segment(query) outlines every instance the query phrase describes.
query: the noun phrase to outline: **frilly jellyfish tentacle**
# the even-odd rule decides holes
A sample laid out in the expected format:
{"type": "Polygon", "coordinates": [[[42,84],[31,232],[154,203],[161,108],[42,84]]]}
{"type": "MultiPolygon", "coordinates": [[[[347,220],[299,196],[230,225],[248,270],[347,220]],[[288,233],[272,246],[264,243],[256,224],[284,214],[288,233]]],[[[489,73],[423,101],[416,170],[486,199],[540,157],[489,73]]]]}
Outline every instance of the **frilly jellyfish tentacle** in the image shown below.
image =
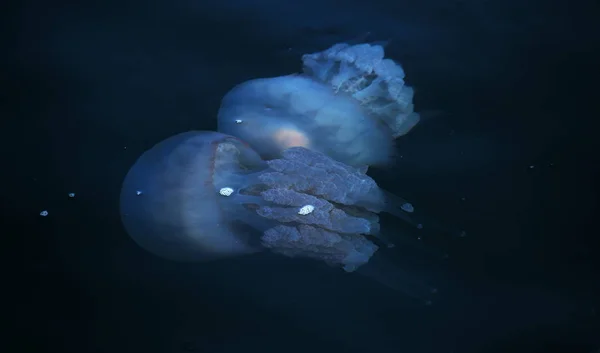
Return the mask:
{"type": "Polygon", "coordinates": [[[295,226],[281,225],[267,231],[262,238],[263,245],[275,252],[292,258],[299,257],[308,258],[322,261],[334,267],[341,267],[347,272],[352,272],[368,262],[378,249],[376,245],[360,234],[349,234],[337,233],[315,226],[304,224],[295,226]]]}
{"type": "Polygon", "coordinates": [[[412,88],[406,85],[404,81],[405,73],[401,66],[390,59],[385,59],[383,46],[366,44],[350,45],[341,42],[324,51],[311,54],[305,54],[302,58],[304,66],[304,72],[322,82],[329,84],[335,92],[343,92],[358,101],[371,117],[384,123],[392,130],[394,138],[407,134],[420,120],[419,114],[414,112],[413,98],[414,92],[412,88]]]}

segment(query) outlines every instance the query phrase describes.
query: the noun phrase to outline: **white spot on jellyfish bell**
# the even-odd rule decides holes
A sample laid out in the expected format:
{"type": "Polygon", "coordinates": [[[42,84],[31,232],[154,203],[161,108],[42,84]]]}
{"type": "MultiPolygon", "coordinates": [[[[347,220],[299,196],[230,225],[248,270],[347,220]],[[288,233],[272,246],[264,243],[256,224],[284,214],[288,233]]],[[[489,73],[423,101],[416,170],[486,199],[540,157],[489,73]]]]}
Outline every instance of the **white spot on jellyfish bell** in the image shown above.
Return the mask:
{"type": "Polygon", "coordinates": [[[235,122],[237,124],[241,124],[243,121],[240,119],[236,119],[235,122]]]}
{"type": "Polygon", "coordinates": [[[44,211],[40,212],[40,216],[46,217],[49,214],[47,210],[42,210],[44,211]]]}
{"type": "Polygon", "coordinates": [[[412,204],[408,203],[404,203],[401,207],[403,211],[410,213],[414,212],[414,208],[412,204]]]}
{"type": "Polygon", "coordinates": [[[312,205],[306,205],[302,207],[301,207],[298,212],[299,215],[306,215],[312,213],[314,210],[314,206],[312,205]]]}
{"type": "Polygon", "coordinates": [[[223,196],[229,196],[235,191],[232,188],[228,187],[224,187],[219,190],[219,194],[223,196]]]}

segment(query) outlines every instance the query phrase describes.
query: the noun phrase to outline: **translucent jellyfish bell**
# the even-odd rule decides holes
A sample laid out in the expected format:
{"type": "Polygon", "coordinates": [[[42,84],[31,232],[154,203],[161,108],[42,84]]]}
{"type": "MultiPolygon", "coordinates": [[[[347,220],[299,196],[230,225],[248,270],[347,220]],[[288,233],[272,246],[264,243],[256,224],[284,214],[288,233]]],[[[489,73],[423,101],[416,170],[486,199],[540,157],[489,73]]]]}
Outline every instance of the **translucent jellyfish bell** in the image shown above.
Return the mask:
{"type": "Polygon", "coordinates": [[[223,98],[218,117],[218,131],[238,137],[247,142],[265,159],[277,158],[286,148],[299,146],[320,152],[336,160],[352,166],[386,165],[393,153],[393,139],[408,133],[419,121],[419,115],[413,111],[413,89],[404,84],[404,70],[392,60],[384,58],[383,47],[376,45],[363,44],[352,46],[345,44],[337,44],[325,51],[303,56],[304,71],[303,75],[296,75],[250,80],[235,87],[223,98]]]}
{"type": "MultiPolygon", "coordinates": [[[[239,139],[221,133],[199,131],[179,134],[159,143],[141,156],[127,174],[122,187],[120,203],[123,222],[128,233],[141,247],[159,256],[178,261],[204,261],[222,257],[244,255],[265,249],[290,257],[299,257],[315,259],[350,272],[361,269],[379,249],[378,243],[387,244],[381,240],[378,212],[387,212],[402,216],[404,201],[392,198],[361,170],[336,161],[320,153],[301,147],[294,147],[284,150],[279,159],[264,161],[255,152],[239,139]]],[[[428,288],[421,290],[412,279],[388,261],[381,267],[367,267],[366,275],[378,281],[416,297],[429,292],[428,288]]]]}
{"type": "Polygon", "coordinates": [[[257,219],[239,204],[224,203],[218,191],[219,184],[239,186],[245,172],[237,163],[242,163],[247,168],[258,170],[266,166],[257,154],[237,139],[214,132],[187,132],[169,138],[159,143],[142,155],[131,168],[123,182],[120,199],[122,221],[129,235],[143,248],[159,256],[169,259],[183,261],[200,261],[255,252],[257,247],[252,246],[246,234],[235,229],[235,221],[240,219],[251,222],[257,219]],[[234,145],[238,161],[230,163],[228,149],[234,145]]]}

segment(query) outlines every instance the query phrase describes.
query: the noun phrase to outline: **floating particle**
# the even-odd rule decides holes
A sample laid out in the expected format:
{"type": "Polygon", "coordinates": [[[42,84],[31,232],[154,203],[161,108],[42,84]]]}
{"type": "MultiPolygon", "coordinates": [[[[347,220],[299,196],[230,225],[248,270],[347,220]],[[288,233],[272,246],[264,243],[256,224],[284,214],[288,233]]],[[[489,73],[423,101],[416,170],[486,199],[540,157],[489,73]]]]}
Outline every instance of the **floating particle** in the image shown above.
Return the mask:
{"type": "Polygon", "coordinates": [[[414,207],[409,203],[404,203],[400,208],[406,212],[410,213],[414,212],[414,207]]]}

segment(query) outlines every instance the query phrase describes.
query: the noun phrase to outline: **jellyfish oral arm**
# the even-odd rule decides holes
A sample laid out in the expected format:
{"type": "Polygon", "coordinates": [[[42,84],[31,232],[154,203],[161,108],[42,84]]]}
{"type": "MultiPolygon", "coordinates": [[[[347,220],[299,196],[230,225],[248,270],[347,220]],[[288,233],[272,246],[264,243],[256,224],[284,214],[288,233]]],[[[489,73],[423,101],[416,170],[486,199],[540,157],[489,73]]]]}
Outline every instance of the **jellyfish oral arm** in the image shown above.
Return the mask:
{"type": "Polygon", "coordinates": [[[414,92],[412,88],[406,85],[404,81],[405,75],[404,71],[400,65],[390,59],[384,58],[384,50],[382,46],[366,44],[350,45],[341,42],[324,51],[310,54],[303,55],[304,72],[323,82],[330,84],[333,90],[337,92],[343,92],[353,97],[367,110],[372,117],[385,123],[393,132],[393,136],[398,137],[406,134],[421,121],[419,115],[414,112],[413,98],[414,92]]]}

